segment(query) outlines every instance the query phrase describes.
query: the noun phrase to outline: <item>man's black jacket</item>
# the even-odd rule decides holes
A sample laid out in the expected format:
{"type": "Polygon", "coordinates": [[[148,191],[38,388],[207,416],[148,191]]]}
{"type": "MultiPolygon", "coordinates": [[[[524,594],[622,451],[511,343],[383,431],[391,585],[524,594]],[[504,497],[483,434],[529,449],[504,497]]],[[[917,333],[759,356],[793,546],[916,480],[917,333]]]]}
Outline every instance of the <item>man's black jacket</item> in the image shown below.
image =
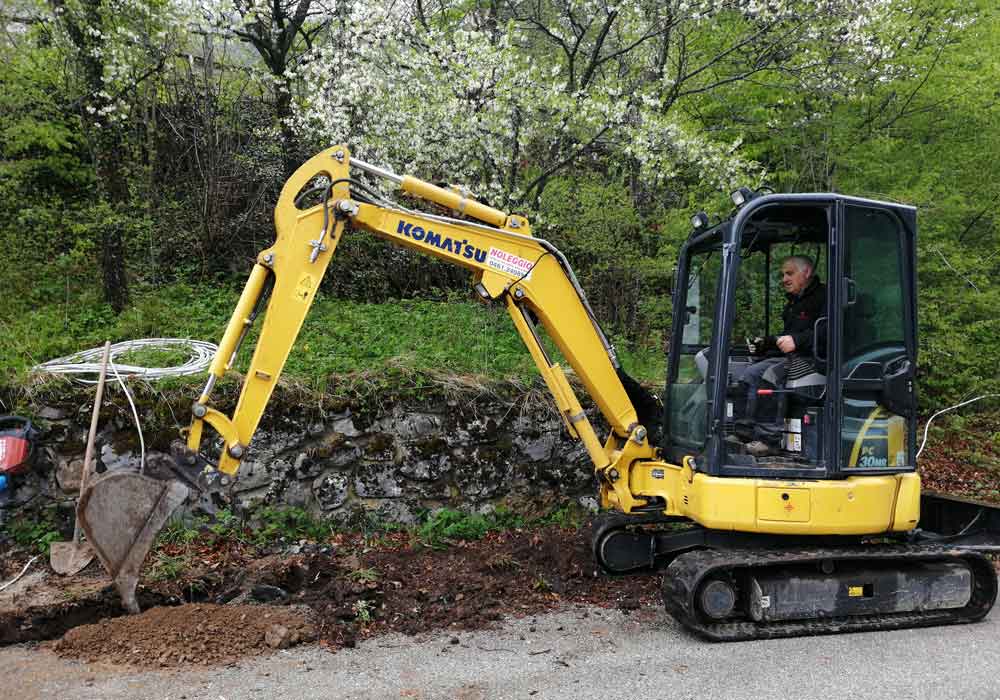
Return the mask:
{"type": "Polygon", "coordinates": [[[813,348],[814,325],[817,319],[826,315],[826,287],[819,281],[817,277],[813,276],[801,294],[797,295],[788,294],[786,304],[782,313],[784,325],[784,335],[790,335],[794,340],[797,353],[810,353],[813,348]]]}

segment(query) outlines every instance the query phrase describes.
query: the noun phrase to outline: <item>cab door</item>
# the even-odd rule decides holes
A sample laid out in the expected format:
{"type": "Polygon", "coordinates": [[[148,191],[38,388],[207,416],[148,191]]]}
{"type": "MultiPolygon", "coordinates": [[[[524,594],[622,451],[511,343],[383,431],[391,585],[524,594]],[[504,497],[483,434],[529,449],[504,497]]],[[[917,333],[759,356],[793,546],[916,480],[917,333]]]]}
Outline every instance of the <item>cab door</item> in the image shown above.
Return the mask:
{"type": "Polygon", "coordinates": [[[846,477],[856,473],[909,471],[915,469],[916,401],[914,382],[916,363],[915,253],[915,209],[847,198],[838,205],[839,279],[835,302],[838,307],[829,330],[839,342],[832,346],[838,358],[839,392],[834,446],[836,470],[846,477]]]}

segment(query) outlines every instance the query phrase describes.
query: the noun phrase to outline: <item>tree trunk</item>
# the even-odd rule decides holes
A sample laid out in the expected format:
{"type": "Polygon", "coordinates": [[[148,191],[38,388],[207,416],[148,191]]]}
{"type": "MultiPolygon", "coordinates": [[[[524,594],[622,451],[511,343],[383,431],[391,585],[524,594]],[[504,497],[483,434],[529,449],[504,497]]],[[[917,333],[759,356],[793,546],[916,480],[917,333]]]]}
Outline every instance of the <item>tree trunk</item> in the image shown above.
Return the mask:
{"type": "Polygon", "coordinates": [[[103,81],[104,69],[100,44],[103,30],[101,14],[103,0],[82,0],[78,16],[67,7],[64,0],[50,0],[77,52],[77,59],[82,69],[86,94],[82,102],[81,116],[91,143],[95,169],[101,191],[100,198],[110,204],[113,211],[112,219],[101,227],[100,254],[104,299],[117,314],[124,309],[129,299],[126,272],[125,248],[122,215],[129,196],[124,163],[124,136],[120,128],[104,116],[110,103],[103,81]]]}

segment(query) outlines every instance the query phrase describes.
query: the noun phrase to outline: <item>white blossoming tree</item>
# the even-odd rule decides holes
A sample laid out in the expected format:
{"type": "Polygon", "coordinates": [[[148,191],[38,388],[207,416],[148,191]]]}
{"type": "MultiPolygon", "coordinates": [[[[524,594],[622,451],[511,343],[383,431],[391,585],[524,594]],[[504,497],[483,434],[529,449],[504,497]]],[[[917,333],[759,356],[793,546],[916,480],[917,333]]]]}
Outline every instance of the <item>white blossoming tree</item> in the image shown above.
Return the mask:
{"type": "Polygon", "coordinates": [[[534,207],[551,178],[572,165],[594,161],[626,172],[635,192],[661,187],[687,171],[720,190],[761,175],[758,166],[740,155],[740,138],[715,139],[700,126],[697,109],[707,95],[720,94],[735,84],[755,79],[791,90],[850,92],[862,81],[889,79],[902,68],[893,63],[895,32],[886,31],[888,18],[899,10],[889,0],[667,0],[591,0],[480,2],[418,1],[353,3],[304,67],[303,100],[295,119],[295,129],[323,142],[350,141],[364,156],[425,175],[464,179],[486,198],[523,208],[534,207]]]}
{"type": "Polygon", "coordinates": [[[266,69],[256,75],[270,92],[273,98],[275,122],[280,143],[282,175],[287,178],[298,165],[299,155],[296,151],[297,135],[292,122],[292,103],[301,64],[337,13],[337,4],[321,0],[204,0],[199,7],[199,13],[214,31],[233,35],[254,49],[266,69]]]}

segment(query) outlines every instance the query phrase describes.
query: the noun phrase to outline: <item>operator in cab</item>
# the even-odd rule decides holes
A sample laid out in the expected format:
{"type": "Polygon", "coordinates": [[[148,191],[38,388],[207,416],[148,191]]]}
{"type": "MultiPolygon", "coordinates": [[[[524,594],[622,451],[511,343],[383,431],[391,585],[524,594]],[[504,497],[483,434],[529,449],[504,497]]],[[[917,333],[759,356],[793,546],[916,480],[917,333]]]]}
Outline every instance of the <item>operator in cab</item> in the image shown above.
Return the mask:
{"type": "MultiPolygon", "coordinates": [[[[813,352],[815,322],[826,313],[826,288],[815,274],[815,264],[809,256],[794,255],[783,258],[780,269],[782,286],[786,293],[787,299],[782,313],[783,331],[782,335],[756,339],[749,344],[751,354],[769,356],[749,366],[740,377],[740,382],[746,385],[747,393],[746,416],[763,428],[759,434],[768,434],[767,426],[781,423],[783,416],[757,416],[758,392],[762,384],[777,388],[784,387],[791,360],[796,357],[811,359],[813,352]]],[[[767,454],[768,446],[758,439],[746,445],[750,453],[767,454]]]]}

